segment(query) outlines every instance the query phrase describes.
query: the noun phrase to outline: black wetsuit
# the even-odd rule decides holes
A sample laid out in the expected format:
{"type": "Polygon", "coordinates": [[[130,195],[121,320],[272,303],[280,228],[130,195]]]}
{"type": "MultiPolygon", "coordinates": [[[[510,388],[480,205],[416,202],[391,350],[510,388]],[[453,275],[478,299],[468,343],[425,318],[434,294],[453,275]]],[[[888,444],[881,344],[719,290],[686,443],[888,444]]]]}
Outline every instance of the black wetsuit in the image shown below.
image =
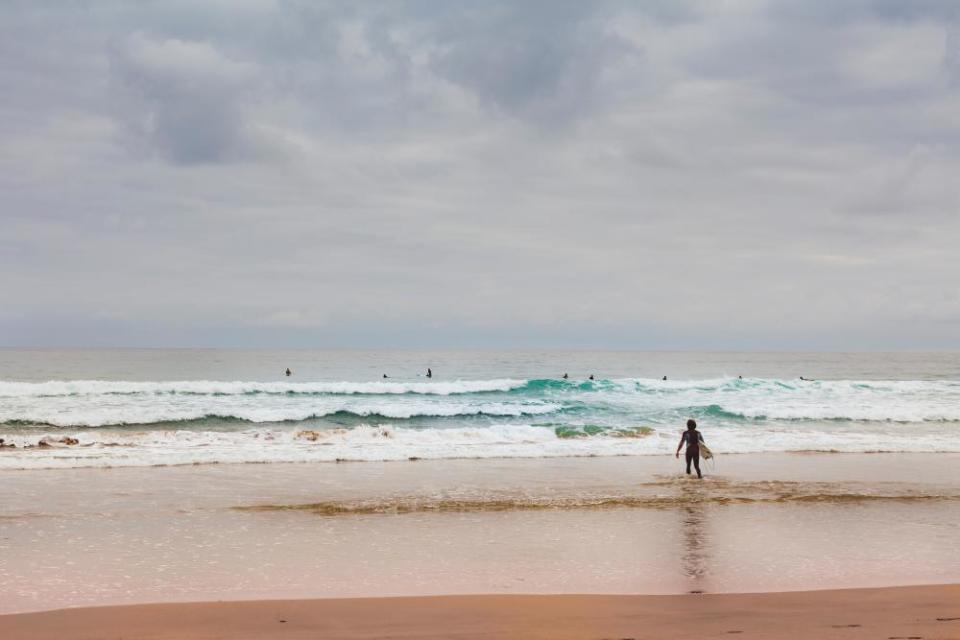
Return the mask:
{"type": "Polygon", "coordinates": [[[703,477],[699,466],[700,442],[704,441],[702,434],[696,430],[688,430],[683,433],[682,439],[686,446],[686,451],[685,455],[686,463],[686,473],[691,474],[691,462],[697,473],[698,477],[703,477]]]}

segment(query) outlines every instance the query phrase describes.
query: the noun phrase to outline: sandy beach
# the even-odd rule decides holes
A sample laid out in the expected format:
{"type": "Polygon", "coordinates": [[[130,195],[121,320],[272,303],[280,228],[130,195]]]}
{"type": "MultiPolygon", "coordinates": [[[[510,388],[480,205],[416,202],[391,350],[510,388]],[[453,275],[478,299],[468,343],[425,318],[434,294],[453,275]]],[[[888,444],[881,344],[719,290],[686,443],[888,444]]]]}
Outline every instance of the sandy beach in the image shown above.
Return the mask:
{"type": "Polygon", "coordinates": [[[0,614],[82,607],[147,603],[485,594],[657,594],[774,592],[957,583],[960,577],[956,522],[960,522],[960,492],[954,471],[958,454],[759,454],[725,457],[702,482],[684,477],[672,456],[530,460],[470,460],[329,464],[213,465],[142,468],[0,471],[6,492],[0,525],[0,614]]]}
{"type": "Polygon", "coordinates": [[[960,640],[960,27],[960,0],[507,1],[183,0],[72,2],[0,1],[0,544],[0,640],[454,639],[622,640],[691,638],[960,640]]]}
{"type": "Polygon", "coordinates": [[[960,562],[955,541],[960,495],[951,470],[956,454],[765,454],[727,458],[722,471],[700,482],[677,475],[674,460],[661,457],[478,461],[462,460],[332,465],[266,465],[251,479],[249,465],[21,471],[0,473],[9,493],[0,527],[0,638],[14,640],[277,638],[522,638],[560,639],[749,637],[760,638],[960,638],[960,562]]]}
{"type": "Polygon", "coordinates": [[[536,596],[492,595],[433,597],[260,601],[146,605],[74,609],[37,613],[0,616],[0,637],[19,640],[63,640],[101,638],[168,640],[299,638],[352,639],[395,638],[510,638],[514,639],[691,638],[711,637],[857,639],[960,638],[960,585],[776,593],[661,596],[536,596]]]}
{"type": "MultiPolygon", "coordinates": [[[[0,639],[61,638],[622,638],[727,637],[957,638],[960,500],[959,452],[951,449],[956,384],[940,380],[842,380],[806,385],[791,380],[729,377],[682,380],[620,378],[585,382],[491,377],[492,363],[484,363],[478,380],[369,382],[352,369],[329,381],[297,382],[189,380],[166,382],[185,357],[174,353],[135,380],[93,381],[86,370],[55,372],[74,379],[0,384],[0,409],[9,415],[1,435],[15,445],[0,451],[0,639]],[[695,410],[718,457],[704,464],[704,479],[688,476],[673,454],[677,444],[676,420],[695,410]]],[[[90,355],[96,367],[136,368],[136,354],[90,355]]],[[[852,376],[875,361],[840,360],[837,375],[852,376]]],[[[608,357],[625,372],[632,358],[608,357]]],[[[83,368],[86,359],[53,358],[83,368]]]]}

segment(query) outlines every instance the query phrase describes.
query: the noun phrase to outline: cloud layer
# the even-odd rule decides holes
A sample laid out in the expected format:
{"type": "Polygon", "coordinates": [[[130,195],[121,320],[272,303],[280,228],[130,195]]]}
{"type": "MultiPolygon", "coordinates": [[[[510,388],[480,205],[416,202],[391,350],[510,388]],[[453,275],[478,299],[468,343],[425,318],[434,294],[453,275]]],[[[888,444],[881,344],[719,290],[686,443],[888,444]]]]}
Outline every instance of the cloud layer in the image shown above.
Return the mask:
{"type": "Polygon", "coordinates": [[[327,3],[248,0],[241,2],[96,3],[44,6],[20,1],[0,5],[0,293],[0,343],[9,345],[570,346],[673,348],[959,348],[960,333],[960,18],[954,2],[644,2],[327,3]]]}

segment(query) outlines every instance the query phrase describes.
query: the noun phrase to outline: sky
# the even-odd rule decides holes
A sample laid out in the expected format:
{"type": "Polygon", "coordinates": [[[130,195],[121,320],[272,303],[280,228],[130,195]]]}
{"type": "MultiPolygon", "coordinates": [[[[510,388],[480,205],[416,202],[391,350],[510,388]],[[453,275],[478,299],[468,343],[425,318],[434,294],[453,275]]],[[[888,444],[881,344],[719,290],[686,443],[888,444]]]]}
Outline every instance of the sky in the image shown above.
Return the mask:
{"type": "Polygon", "coordinates": [[[960,349],[960,6],[954,1],[526,1],[357,3],[268,0],[54,2],[3,0],[0,14],[0,346],[506,347],[873,350],[960,349]]]}

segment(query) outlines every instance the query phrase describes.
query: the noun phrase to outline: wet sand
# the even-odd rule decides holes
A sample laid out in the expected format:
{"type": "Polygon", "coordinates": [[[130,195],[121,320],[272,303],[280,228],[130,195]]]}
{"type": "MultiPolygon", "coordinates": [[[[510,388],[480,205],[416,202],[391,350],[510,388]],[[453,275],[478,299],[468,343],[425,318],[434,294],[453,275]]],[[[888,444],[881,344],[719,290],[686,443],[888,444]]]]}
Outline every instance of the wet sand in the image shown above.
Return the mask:
{"type": "Polygon", "coordinates": [[[0,614],[78,607],[168,602],[486,594],[629,594],[739,593],[960,583],[960,477],[956,474],[957,454],[766,454],[724,457],[703,482],[684,477],[673,457],[429,461],[382,463],[188,466],[182,467],[0,471],[4,495],[0,511],[0,614]]]}
{"type": "Polygon", "coordinates": [[[517,596],[507,595],[232,602],[146,605],[62,610],[49,612],[0,616],[0,637],[21,640],[62,640],[102,638],[193,640],[228,637],[234,639],[299,638],[349,639],[386,638],[457,638],[462,640],[494,638],[559,640],[733,637],[739,638],[898,639],[960,638],[960,585],[779,593],[660,596],[517,596]]]}

